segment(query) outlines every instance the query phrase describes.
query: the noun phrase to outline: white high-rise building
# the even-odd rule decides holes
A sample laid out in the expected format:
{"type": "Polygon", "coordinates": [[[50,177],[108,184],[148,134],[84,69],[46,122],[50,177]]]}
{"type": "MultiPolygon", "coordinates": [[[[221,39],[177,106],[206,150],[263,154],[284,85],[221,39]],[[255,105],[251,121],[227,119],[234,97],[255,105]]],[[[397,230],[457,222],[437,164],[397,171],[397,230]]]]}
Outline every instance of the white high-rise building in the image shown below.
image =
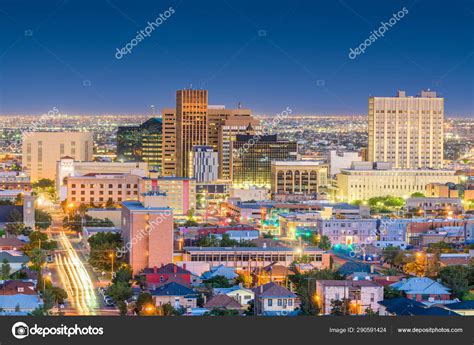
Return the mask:
{"type": "Polygon", "coordinates": [[[193,176],[197,182],[207,182],[214,181],[218,179],[218,152],[215,152],[211,146],[194,146],[192,153],[192,162],[193,176]]]}
{"type": "Polygon", "coordinates": [[[422,91],[418,97],[406,96],[405,91],[398,91],[397,97],[369,97],[368,124],[369,133],[368,148],[368,160],[374,162],[388,162],[393,163],[394,168],[412,169],[417,168],[443,168],[443,136],[444,114],[444,98],[437,97],[436,92],[430,91],[422,91]]]}

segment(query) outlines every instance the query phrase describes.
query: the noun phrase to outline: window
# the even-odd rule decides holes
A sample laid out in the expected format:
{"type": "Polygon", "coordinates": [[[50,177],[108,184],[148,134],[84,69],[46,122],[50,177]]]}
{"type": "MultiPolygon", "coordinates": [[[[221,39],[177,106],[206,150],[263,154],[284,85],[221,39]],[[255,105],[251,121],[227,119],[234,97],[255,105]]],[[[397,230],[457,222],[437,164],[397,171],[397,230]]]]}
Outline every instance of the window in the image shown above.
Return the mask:
{"type": "Polygon", "coordinates": [[[272,306],[273,304],[273,303],[272,299],[268,299],[268,306],[272,306]]]}
{"type": "Polygon", "coordinates": [[[280,306],[282,306],[282,299],[278,299],[277,301],[277,305],[280,306]]]}
{"type": "Polygon", "coordinates": [[[288,306],[292,306],[293,304],[293,299],[288,299],[288,306]]]}

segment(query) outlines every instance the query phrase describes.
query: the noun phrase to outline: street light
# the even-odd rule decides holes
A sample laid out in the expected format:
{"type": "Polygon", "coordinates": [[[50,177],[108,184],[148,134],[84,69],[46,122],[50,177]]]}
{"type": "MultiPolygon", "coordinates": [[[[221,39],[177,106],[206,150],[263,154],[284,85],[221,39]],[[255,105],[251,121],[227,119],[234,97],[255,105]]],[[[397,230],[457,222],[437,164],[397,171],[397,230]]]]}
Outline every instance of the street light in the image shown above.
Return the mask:
{"type": "Polygon", "coordinates": [[[50,282],[51,278],[51,272],[49,272],[43,279],[43,295],[45,291],[45,286],[46,280],[49,280],[50,282]]]}
{"type": "Polygon", "coordinates": [[[109,254],[109,256],[111,259],[111,281],[113,277],[114,267],[114,256],[113,252],[109,254]]]}

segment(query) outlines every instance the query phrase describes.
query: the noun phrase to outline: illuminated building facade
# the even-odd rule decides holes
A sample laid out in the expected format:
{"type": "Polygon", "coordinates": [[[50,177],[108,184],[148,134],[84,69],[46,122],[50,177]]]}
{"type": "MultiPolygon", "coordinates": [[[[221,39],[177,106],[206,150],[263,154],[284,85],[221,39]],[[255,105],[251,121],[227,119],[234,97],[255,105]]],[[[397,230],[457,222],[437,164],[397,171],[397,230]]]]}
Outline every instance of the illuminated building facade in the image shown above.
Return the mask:
{"type": "Polygon", "coordinates": [[[276,135],[258,135],[246,134],[236,136],[236,140],[232,142],[232,174],[231,178],[235,187],[240,188],[247,188],[253,186],[271,188],[271,161],[277,161],[296,160],[297,156],[297,143],[288,141],[278,140],[276,135]]]}

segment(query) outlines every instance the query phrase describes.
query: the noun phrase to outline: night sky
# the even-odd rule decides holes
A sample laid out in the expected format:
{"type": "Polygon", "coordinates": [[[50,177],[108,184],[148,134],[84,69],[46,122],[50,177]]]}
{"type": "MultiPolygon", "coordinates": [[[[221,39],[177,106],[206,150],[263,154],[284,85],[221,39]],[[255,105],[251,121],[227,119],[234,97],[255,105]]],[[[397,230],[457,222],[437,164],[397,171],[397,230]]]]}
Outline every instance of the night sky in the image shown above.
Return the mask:
{"type": "Polygon", "coordinates": [[[273,114],[290,107],[296,114],[366,114],[368,95],[391,96],[400,88],[412,96],[427,88],[438,91],[445,99],[447,115],[474,115],[474,2],[467,0],[412,0],[408,1],[382,0],[290,0],[286,1],[214,0],[149,1],[133,0],[0,0],[0,114],[42,114],[54,107],[67,114],[147,114],[152,103],[158,109],[175,105],[175,90],[189,87],[209,89],[209,103],[235,107],[239,101],[258,114],[273,114]],[[354,49],[404,6],[409,12],[367,48],[365,52],[354,59],[349,59],[349,48],[354,49]],[[115,57],[116,51],[129,42],[152,21],[172,6],[174,13],[121,59],[115,57]]]}

